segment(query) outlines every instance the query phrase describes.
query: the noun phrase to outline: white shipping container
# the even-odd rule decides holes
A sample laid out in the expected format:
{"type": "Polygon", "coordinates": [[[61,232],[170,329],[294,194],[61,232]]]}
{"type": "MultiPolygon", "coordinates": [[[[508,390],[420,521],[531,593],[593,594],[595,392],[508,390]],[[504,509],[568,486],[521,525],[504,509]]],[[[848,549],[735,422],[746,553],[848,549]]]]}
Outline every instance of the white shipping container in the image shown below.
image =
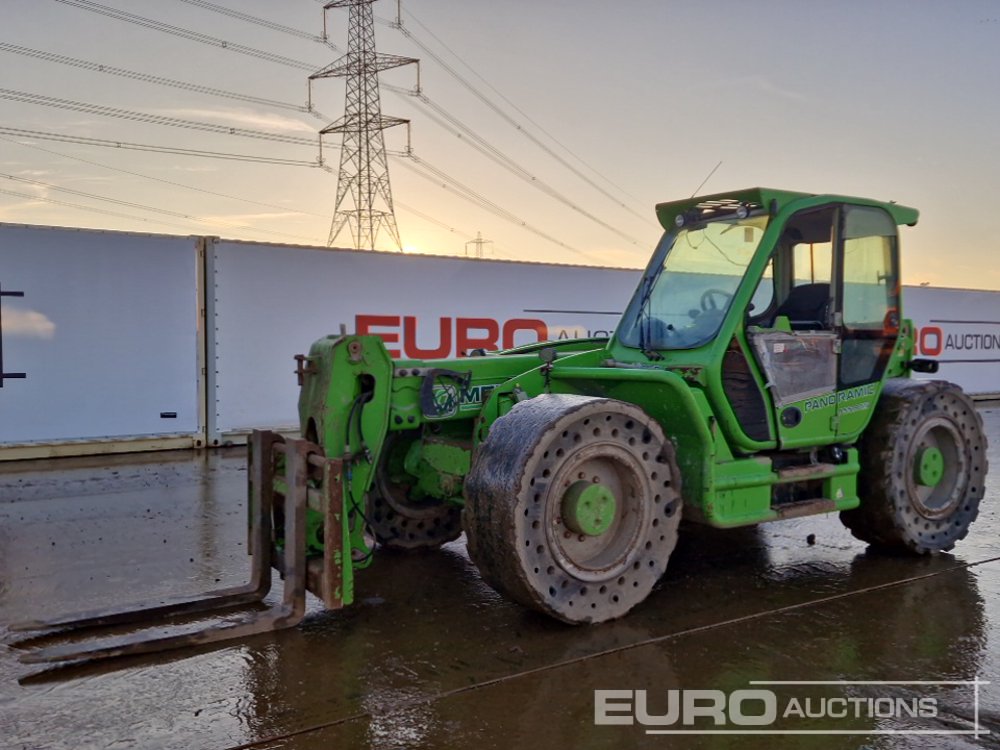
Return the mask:
{"type": "Polygon", "coordinates": [[[971,394],[1000,394],[1000,292],[928,287],[905,287],[903,298],[904,315],[912,319],[917,329],[917,354],[939,362],[939,372],[932,375],[914,375],[919,378],[941,378],[955,382],[971,394]]]}
{"type": "MultiPolygon", "coordinates": [[[[227,442],[254,427],[292,428],[297,422],[293,355],[306,352],[314,339],[345,329],[381,335],[394,356],[413,358],[449,357],[472,348],[494,349],[543,339],[610,335],[638,282],[640,271],[358,251],[184,237],[0,224],[0,292],[23,292],[23,296],[0,296],[2,373],[26,377],[0,379],[0,445],[48,445],[72,441],[129,440],[184,435],[190,444],[227,442]]],[[[1000,292],[906,286],[903,297],[904,315],[916,321],[918,355],[940,361],[939,377],[954,381],[973,394],[1000,394],[1000,292]]]]}
{"type": "Polygon", "coordinates": [[[3,379],[0,391],[0,443],[114,439],[199,433],[198,259],[196,238],[0,224],[0,314],[2,318],[2,364],[5,373],[24,373],[24,379],[3,379]],[[20,292],[24,296],[5,296],[9,292],[20,292]]]}

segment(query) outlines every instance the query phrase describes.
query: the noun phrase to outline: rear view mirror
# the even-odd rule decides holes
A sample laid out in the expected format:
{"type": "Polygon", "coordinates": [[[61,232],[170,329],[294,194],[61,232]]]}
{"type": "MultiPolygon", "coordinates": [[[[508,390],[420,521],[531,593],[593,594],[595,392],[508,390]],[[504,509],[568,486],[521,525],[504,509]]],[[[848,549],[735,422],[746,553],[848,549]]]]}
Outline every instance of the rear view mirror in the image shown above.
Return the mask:
{"type": "Polygon", "coordinates": [[[929,359],[917,358],[910,361],[909,366],[912,371],[923,373],[937,373],[939,369],[939,361],[929,359]]]}

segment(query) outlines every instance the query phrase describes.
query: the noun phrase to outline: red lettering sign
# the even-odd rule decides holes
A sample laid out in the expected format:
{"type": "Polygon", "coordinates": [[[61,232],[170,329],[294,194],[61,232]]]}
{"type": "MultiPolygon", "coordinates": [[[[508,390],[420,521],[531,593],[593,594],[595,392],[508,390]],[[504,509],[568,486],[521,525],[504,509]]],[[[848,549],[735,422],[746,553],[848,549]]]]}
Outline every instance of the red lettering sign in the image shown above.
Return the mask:
{"type": "Polygon", "coordinates": [[[452,319],[447,317],[439,319],[439,344],[437,348],[427,349],[420,348],[416,343],[417,335],[417,319],[413,316],[404,316],[403,321],[403,338],[405,357],[415,359],[438,359],[448,357],[452,350],[452,319]]]}
{"type": "Polygon", "coordinates": [[[918,341],[918,349],[921,354],[929,356],[936,356],[940,355],[943,349],[944,341],[943,331],[939,327],[933,326],[927,326],[919,330],[918,341]]]}
{"type": "MultiPolygon", "coordinates": [[[[386,345],[399,342],[399,335],[398,330],[400,322],[399,316],[370,315],[356,315],[355,331],[359,335],[367,335],[371,334],[378,335],[386,345]],[[376,328],[387,328],[389,327],[396,328],[394,332],[374,330],[376,328]]],[[[397,349],[386,349],[392,358],[399,358],[401,352],[397,349]]]]}
{"type": "Polygon", "coordinates": [[[504,349],[515,347],[515,334],[519,331],[535,331],[537,341],[545,341],[549,338],[546,324],[543,321],[535,319],[513,319],[504,323],[503,328],[502,345],[504,349]]]}
{"type": "Polygon", "coordinates": [[[498,341],[500,334],[500,327],[498,322],[492,319],[484,318],[457,318],[455,322],[456,332],[456,345],[458,356],[466,356],[470,350],[481,348],[488,350],[498,350],[498,341]],[[480,335],[474,335],[473,332],[480,332],[480,335]]]}
{"type": "Polygon", "coordinates": [[[363,314],[356,316],[355,329],[358,335],[377,335],[383,340],[391,357],[426,360],[447,358],[457,351],[457,356],[466,356],[469,351],[476,349],[494,350],[515,347],[518,333],[533,332],[537,341],[549,340],[547,324],[543,320],[515,318],[502,323],[490,318],[459,318],[443,317],[437,319],[438,337],[436,346],[424,348],[418,344],[418,328],[421,324],[416,316],[399,316],[363,314]],[[401,348],[388,348],[390,344],[400,344],[401,348]]]}

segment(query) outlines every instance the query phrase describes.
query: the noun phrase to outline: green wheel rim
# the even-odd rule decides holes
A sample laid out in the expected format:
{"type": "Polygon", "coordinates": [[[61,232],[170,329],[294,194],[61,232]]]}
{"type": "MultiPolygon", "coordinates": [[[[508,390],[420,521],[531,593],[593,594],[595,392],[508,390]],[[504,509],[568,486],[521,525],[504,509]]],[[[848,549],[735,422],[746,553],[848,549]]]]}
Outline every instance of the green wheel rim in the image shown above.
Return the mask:
{"type": "Polygon", "coordinates": [[[562,502],[562,519],[565,525],[574,532],[588,536],[599,536],[609,530],[617,513],[617,504],[612,490],[601,484],[581,480],[572,484],[564,494],[562,502]]]}

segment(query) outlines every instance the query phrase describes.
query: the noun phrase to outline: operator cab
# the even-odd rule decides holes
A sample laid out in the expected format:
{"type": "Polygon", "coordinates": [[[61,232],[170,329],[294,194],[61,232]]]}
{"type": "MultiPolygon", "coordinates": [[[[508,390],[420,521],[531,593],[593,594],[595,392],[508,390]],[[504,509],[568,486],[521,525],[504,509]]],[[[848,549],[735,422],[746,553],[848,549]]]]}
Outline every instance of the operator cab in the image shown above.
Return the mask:
{"type": "Polygon", "coordinates": [[[869,412],[858,409],[855,418],[839,419],[838,392],[880,382],[899,334],[900,292],[897,223],[916,223],[916,211],[899,206],[837,197],[759,190],[657,206],[666,232],[619,327],[617,342],[667,366],[702,366],[720,375],[721,394],[709,385],[709,399],[735,416],[728,422],[742,445],[793,447],[847,439],[861,429],[869,412]],[[823,400],[808,404],[803,401],[819,397],[823,400]]]}
{"type": "MultiPolygon", "coordinates": [[[[896,341],[899,329],[899,280],[896,224],[886,211],[878,207],[833,203],[797,212],[786,221],[745,315],[745,331],[777,409],[813,396],[879,381],[896,341]]],[[[796,412],[782,413],[782,425],[796,423],[796,412]]]]}

